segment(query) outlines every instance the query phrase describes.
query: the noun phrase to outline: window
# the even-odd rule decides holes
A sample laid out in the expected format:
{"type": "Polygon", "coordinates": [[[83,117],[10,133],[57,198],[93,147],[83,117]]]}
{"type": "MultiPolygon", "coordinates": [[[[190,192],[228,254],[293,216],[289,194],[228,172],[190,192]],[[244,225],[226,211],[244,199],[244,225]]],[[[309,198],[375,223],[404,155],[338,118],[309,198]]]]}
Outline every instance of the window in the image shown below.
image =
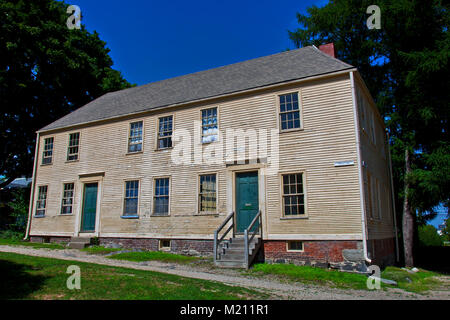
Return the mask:
{"type": "Polygon", "coordinates": [[[43,165],[52,163],[53,150],[54,138],[52,137],[50,138],[46,138],[44,141],[44,148],[42,162],[43,165]]]}
{"type": "Polygon", "coordinates": [[[169,240],[160,240],[159,243],[159,248],[160,250],[169,251],[171,248],[171,241],[169,240]]]}
{"type": "Polygon", "coordinates": [[[213,142],[218,140],[218,127],[217,108],[213,108],[209,109],[201,110],[202,114],[202,143],[208,143],[213,142]]]}
{"type": "Polygon", "coordinates": [[[74,161],[78,160],[79,148],[79,144],[80,134],[78,131],[77,133],[73,133],[69,135],[69,144],[68,148],[67,161],[74,161]]]}
{"type": "Polygon", "coordinates": [[[301,128],[300,119],[300,113],[298,97],[298,93],[292,93],[288,94],[279,96],[280,102],[280,118],[281,130],[289,130],[301,128]]]}
{"type": "Polygon", "coordinates": [[[158,144],[158,149],[164,149],[171,148],[172,146],[172,140],[173,120],[173,116],[167,116],[165,117],[159,118],[159,123],[158,144]]]}
{"type": "Polygon", "coordinates": [[[155,178],[154,199],[153,214],[163,216],[169,214],[169,184],[170,182],[169,178],[160,178],[156,179],[155,178]]]}
{"type": "Polygon", "coordinates": [[[61,214],[72,214],[73,212],[73,208],[74,188],[74,183],[68,183],[63,185],[63,194],[61,210],[61,214]]]}
{"type": "Polygon", "coordinates": [[[201,175],[200,178],[199,201],[199,212],[216,212],[216,174],[209,174],[207,175],[201,175]]]}
{"type": "Polygon", "coordinates": [[[36,204],[36,210],[35,215],[38,217],[44,217],[45,215],[46,207],[47,193],[48,187],[46,186],[40,186],[38,189],[38,196],[36,204]]]}
{"type": "Polygon", "coordinates": [[[125,184],[124,210],[123,215],[126,216],[137,216],[138,214],[138,208],[139,186],[139,182],[140,181],[136,180],[134,181],[126,181],[125,184]]]}
{"type": "Polygon", "coordinates": [[[128,152],[131,153],[138,152],[142,151],[143,139],[143,121],[138,121],[140,122],[135,122],[130,124],[130,129],[128,147],[128,152]]]}
{"type": "Polygon", "coordinates": [[[303,242],[299,241],[288,241],[287,244],[287,251],[297,251],[302,252],[304,251],[303,242]]]}
{"type": "Polygon", "coordinates": [[[287,174],[282,176],[283,184],[283,212],[284,216],[297,216],[305,214],[304,189],[303,184],[303,173],[296,173],[294,174],[287,174]]]}

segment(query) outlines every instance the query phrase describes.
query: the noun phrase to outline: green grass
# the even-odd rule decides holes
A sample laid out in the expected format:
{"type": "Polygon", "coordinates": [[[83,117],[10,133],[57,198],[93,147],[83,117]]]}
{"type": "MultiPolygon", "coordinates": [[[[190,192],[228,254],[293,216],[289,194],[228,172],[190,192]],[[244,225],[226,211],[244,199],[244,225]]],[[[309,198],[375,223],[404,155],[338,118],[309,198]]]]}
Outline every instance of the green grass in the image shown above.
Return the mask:
{"type": "Polygon", "coordinates": [[[360,274],[343,272],[335,270],[330,270],[316,267],[304,266],[299,266],[292,264],[263,264],[256,264],[247,272],[251,275],[276,275],[280,280],[295,281],[305,283],[324,285],[338,288],[361,289],[367,289],[366,284],[367,276],[360,274]]]}
{"type": "Polygon", "coordinates": [[[54,243],[35,243],[27,241],[24,241],[16,239],[12,239],[0,238],[0,245],[21,246],[25,246],[40,249],[38,248],[57,249],[62,249],[66,248],[63,245],[54,243]]]}
{"type": "Polygon", "coordinates": [[[141,252],[120,253],[113,255],[109,257],[110,259],[123,260],[134,261],[139,262],[157,260],[157,261],[177,263],[188,263],[201,260],[201,258],[181,255],[164,252],[156,251],[145,251],[141,252]]]}
{"type": "Polygon", "coordinates": [[[116,252],[123,250],[124,249],[116,248],[108,248],[101,246],[90,246],[80,250],[91,254],[106,254],[116,252]]]}
{"type": "Polygon", "coordinates": [[[0,274],[2,274],[2,284],[0,288],[0,300],[9,299],[51,299],[61,300],[74,299],[78,300],[91,299],[97,300],[136,299],[142,300],[147,299],[157,300],[164,299],[176,300],[235,299],[267,299],[268,296],[257,291],[240,287],[236,287],[210,281],[187,278],[155,272],[99,265],[72,261],[35,257],[10,253],[0,253],[0,274]],[[66,282],[69,276],[66,272],[69,265],[78,265],[81,270],[81,290],[69,290],[66,286],[66,282]]]}
{"type": "Polygon", "coordinates": [[[410,273],[400,268],[394,267],[387,267],[382,273],[381,277],[387,279],[393,280],[397,282],[398,286],[389,286],[392,287],[397,287],[406,291],[418,293],[424,293],[431,290],[440,288],[442,285],[442,283],[434,277],[441,276],[441,274],[420,269],[420,271],[416,273],[410,273]]]}

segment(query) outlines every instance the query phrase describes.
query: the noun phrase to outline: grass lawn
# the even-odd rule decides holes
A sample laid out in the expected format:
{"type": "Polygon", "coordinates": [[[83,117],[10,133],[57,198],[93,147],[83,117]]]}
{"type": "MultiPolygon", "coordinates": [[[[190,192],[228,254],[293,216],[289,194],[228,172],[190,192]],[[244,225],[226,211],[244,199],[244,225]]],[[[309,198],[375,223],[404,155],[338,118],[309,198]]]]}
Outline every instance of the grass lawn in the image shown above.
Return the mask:
{"type": "Polygon", "coordinates": [[[66,248],[63,245],[54,243],[36,243],[14,239],[0,238],[0,245],[22,246],[25,246],[40,249],[38,248],[57,249],[62,249],[66,248]]]}
{"type": "Polygon", "coordinates": [[[317,267],[303,266],[299,266],[292,264],[268,264],[262,263],[260,264],[255,264],[252,268],[245,272],[250,275],[258,275],[262,276],[275,275],[279,280],[290,281],[298,281],[296,282],[324,285],[338,288],[359,289],[367,289],[366,284],[367,276],[360,274],[342,272],[335,270],[329,270],[317,267]]]}
{"type": "Polygon", "coordinates": [[[176,300],[189,299],[267,299],[266,295],[250,289],[230,286],[210,281],[187,278],[155,272],[130,269],[54,259],[34,257],[10,253],[0,253],[0,271],[2,275],[2,285],[0,291],[0,299],[94,299],[98,300],[129,299],[176,300]],[[78,265],[81,270],[81,290],[69,290],[66,286],[66,282],[69,276],[66,272],[68,265],[78,265]]]}
{"type": "Polygon", "coordinates": [[[157,260],[157,261],[179,263],[188,263],[201,260],[203,258],[174,254],[165,252],[155,251],[144,251],[142,252],[138,252],[120,253],[113,255],[109,257],[110,259],[123,260],[134,261],[139,262],[157,260]]]}
{"type": "MultiPolygon", "coordinates": [[[[252,275],[275,275],[278,279],[286,281],[297,281],[303,283],[325,285],[338,288],[347,289],[358,289],[369,290],[366,285],[368,276],[361,274],[349,273],[306,266],[298,266],[291,264],[255,264],[253,268],[245,273],[252,275]]],[[[399,285],[395,286],[381,283],[381,288],[399,288],[408,291],[418,293],[425,293],[430,290],[438,289],[442,289],[443,285],[436,277],[442,275],[421,269],[418,273],[411,273],[396,267],[387,267],[381,274],[382,278],[396,281],[399,285]]],[[[444,288],[448,291],[450,288],[444,288]]]]}
{"type": "MultiPolygon", "coordinates": [[[[442,276],[441,274],[420,269],[420,271],[416,273],[410,273],[400,268],[394,267],[387,267],[382,273],[382,278],[390,279],[396,281],[398,285],[397,287],[404,290],[417,293],[424,293],[429,290],[438,289],[442,287],[442,283],[435,277],[442,276]]],[[[446,288],[446,290],[450,290],[450,288],[446,288]]]]}
{"type": "Polygon", "coordinates": [[[117,248],[108,248],[101,246],[90,246],[80,250],[91,254],[105,254],[117,252],[125,249],[117,248]]]}

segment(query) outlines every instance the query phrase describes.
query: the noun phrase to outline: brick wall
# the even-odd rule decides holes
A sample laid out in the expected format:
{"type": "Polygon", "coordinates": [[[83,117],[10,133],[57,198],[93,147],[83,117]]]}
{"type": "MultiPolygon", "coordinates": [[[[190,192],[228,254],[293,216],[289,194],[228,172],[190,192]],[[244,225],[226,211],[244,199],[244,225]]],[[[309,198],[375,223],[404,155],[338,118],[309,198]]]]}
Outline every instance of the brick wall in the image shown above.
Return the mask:
{"type": "Polygon", "coordinates": [[[30,242],[39,243],[56,243],[65,244],[69,242],[70,242],[71,237],[66,237],[46,236],[30,236],[30,242]]]}

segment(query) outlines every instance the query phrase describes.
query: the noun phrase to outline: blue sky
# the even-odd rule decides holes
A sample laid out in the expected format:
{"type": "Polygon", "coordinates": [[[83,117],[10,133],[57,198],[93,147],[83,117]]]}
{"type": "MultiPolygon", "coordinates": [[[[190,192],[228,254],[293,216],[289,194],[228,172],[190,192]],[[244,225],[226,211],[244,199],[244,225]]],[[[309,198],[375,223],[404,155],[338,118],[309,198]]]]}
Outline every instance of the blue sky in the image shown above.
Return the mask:
{"type": "Polygon", "coordinates": [[[83,17],[82,22],[90,32],[97,31],[110,49],[115,69],[120,70],[128,81],[139,85],[263,56],[294,48],[288,37],[287,31],[297,28],[296,12],[306,12],[306,8],[312,5],[323,6],[328,0],[278,0],[265,0],[191,1],[155,1],[133,0],[125,1],[107,0],[67,0],[64,2],[80,6],[83,17]]]}

